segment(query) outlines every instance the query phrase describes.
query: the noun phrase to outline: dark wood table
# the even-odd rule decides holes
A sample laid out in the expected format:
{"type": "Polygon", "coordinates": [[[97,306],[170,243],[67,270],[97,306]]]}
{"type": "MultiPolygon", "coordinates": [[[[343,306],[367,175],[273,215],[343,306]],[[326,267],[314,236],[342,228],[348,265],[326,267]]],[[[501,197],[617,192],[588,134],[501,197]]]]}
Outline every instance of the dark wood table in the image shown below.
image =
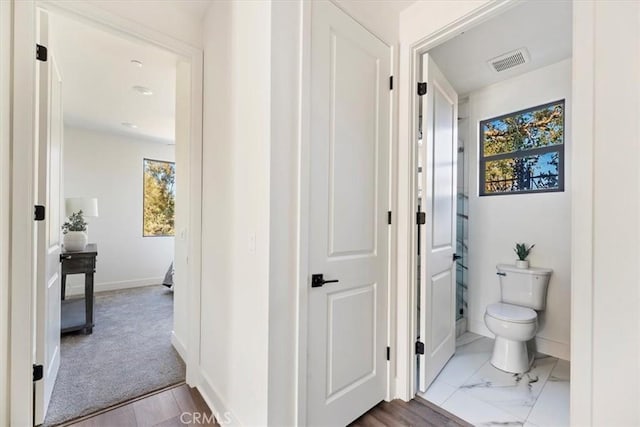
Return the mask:
{"type": "Polygon", "coordinates": [[[91,334],[94,325],[93,320],[94,292],[94,277],[97,254],[97,244],[88,244],[83,251],[67,251],[63,249],[60,255],[60,261],[62,265],[61,272],[61,297],[62,301],[61,314],[61,334],[78,331],[82,331],[86,334],[91,334]],[[65,295],[66,289],[66,276],[69,274],[85,274],[85,287],[84,298],[75,298],[67,300],[65,295]]]}

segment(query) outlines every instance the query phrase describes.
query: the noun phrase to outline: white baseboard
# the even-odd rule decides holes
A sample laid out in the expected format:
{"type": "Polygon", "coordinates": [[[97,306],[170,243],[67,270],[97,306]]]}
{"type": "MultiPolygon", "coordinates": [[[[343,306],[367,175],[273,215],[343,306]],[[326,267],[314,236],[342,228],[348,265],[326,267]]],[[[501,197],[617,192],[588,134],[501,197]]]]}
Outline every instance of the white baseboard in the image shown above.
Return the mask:
{"type": "Polygon", "coordinates": [[[570,345],[566,343],[559,342],[538,336],[536,336],[536,347],[537,351],[557,358],[565,360],[570,361],[570,345]]]}
{"type": "MultiPolygon", "coordinates": [[[[94,283],[94,293],[108,291],[118,290],[162,284],[164,277],[159,277],[155,278],[148,278],[114,282],[94,283]]],[[[66,296],[83,295],[84,293],[84,281],[81,283],[69,283],[69,279],[67,279],[66,292],[66,296]]]]}
{"type": "Polygon", "coordinates": [[[219,425],[224,426],[240,426],[242,425],[230,410],[226,404],[213,387],[210,380],[206,374],[200,368],[200,381],[197,387],[198,390],[213,413],[214,413],[219,425]]]}
{"type": "Polygon", "coordinates": [[[187,352],[186,347],[184,344],[178,337],[175,333],[175,331],[171,331],[171,342],[173,346],[180,356],[185,363],[186,363],[188,359],[187,356],[187,352]]]}
{"type": "MultiPolygon", "coordinates": [[[[570,345],[567,343],[558,342],[537,335],[535,339],[537,351],[563,360],[570,360],[570,345]]],[[[494,335],[489,331],[484,322],[473,321],[469,321],[469,331],[474,333],[494,339],[494,335]]]]}

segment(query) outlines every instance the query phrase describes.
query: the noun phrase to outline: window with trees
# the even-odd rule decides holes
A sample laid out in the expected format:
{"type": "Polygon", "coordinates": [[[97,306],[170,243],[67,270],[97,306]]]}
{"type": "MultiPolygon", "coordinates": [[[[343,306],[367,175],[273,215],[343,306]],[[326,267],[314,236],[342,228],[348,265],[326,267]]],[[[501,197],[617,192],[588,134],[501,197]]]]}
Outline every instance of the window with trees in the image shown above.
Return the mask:
{"type": "Polygon", "coordinates": [[[164,236],[174,236],[175,206],[175,163],[171,162],[147,159],[144,159],[143,164],[144,175],[143,232],[143,237],[164,236]]]}
{"type": "Polygon", "coordinates": [[[564,191],[564,128],[565,100],[561,100],[486,120],[480,122],[480,133],[479,192],[481,196],[522,193],[564,191]]]}

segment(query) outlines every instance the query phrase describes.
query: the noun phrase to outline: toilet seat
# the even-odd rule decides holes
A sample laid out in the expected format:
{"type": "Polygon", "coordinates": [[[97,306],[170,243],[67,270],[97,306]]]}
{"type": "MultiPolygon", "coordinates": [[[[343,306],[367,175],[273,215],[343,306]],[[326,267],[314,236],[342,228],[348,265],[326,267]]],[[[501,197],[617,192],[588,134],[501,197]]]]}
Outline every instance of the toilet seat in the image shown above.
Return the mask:
{"type": "Polygon", "coordinates": [[[537,318],[537,313],[533,310],[529,308],[503,303],[495,303],[487,306],[486,313],[493,318],[504,321],[516,323],[528,323],[535,322],[537,318]]]}

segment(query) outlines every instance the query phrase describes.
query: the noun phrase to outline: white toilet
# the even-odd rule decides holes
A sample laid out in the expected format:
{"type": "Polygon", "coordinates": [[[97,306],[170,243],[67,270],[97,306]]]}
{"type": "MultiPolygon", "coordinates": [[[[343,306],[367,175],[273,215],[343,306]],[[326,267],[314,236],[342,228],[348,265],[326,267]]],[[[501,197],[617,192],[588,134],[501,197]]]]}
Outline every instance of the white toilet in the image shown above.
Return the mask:
{"type": "Polygon", "coordinates": [[[527,342],[535,337],[538,325],[536,311],[541,311],[545,309],[548,284],[553,270],[542,268],[532,268],[524,269],[509,265],[499,264],[496,271],[499,277],[501,293],[501,302],[488,305],[484,317],[486,326],[496,336],[491,363],[495,367],[506,372],[521,373],[528,371],[535,355],[528,355],[527,342]]]}

